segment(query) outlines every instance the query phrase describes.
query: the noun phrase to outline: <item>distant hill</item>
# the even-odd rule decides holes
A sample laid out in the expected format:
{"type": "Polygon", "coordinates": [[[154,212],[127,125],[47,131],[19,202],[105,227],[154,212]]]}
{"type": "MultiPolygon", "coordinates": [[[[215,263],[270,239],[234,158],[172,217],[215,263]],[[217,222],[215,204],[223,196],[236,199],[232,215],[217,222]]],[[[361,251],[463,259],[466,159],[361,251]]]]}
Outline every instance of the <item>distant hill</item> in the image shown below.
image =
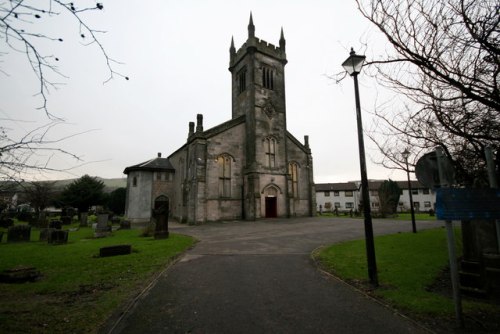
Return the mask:
{"type": "MultiPolygon", "coordinates": [[[[125,188],[127,184],[127,179],[125,178],[112,178],[108,179],[97,177],[96,178],[96,179],[104,182],[104,187],[105,185],[104,191],[106,192],[110,192],[117,189],[122,187],[125,188]]],[[[67,179],[63,180],[57,180],[52,182],[55,182],[55,187],[58,188],[62,188],[68,185],[76,180],[77,179],[67,179]]]]}
{"type": "MultiPolygon", "coordinates": [[[[95,178],[104,182],[104,192],[112,192],[112,191],[122,187],[125,188],[127,184],[127,178],[112,178],[108,179],[97,177],[95,178]]],[[[0,192],[4,191],[11,192],[16,192],[19,186],[14,183],[10,182],[0,182],[0,192]]],[[[67,179],[63,180],[44,181],[47,182],[54,182],[54,188],[61,189],[68,185],[77,179],[67,179]]]]}

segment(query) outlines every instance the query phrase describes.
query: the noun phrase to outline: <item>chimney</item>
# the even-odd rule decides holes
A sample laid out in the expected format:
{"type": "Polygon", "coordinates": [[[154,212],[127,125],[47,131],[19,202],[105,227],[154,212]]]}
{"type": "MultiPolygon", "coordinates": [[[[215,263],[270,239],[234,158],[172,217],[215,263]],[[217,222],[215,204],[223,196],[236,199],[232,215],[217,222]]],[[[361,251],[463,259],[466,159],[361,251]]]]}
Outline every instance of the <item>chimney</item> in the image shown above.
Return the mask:
{"type": "Polygon", "coordinates": [[[158,152],[157,154],[158,158],[161,158],[161,154],[162,156],[161,152],[158,152]]]}
{"type": "Polygon", "coordinates": [[[309,137],[310,136],[306,135],[305,134],[304,139],[305,144],[304,144],[306,148],[309,148],[309,137]]]}

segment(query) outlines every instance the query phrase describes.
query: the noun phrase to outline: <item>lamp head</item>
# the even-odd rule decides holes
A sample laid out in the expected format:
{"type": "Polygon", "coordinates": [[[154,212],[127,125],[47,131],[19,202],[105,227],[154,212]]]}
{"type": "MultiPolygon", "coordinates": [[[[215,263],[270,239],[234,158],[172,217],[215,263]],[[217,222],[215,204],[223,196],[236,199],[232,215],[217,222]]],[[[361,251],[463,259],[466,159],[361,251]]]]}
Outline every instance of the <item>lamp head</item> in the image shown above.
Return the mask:
{"type": "Polygon", "coordinates": [[[360,73],[361,69],[366,58],[364,55],[356,55],[354,50],[351,48],[350,56],[342,63],[343,68],[347,71],[348,74],[352,76],[360,73]]]}

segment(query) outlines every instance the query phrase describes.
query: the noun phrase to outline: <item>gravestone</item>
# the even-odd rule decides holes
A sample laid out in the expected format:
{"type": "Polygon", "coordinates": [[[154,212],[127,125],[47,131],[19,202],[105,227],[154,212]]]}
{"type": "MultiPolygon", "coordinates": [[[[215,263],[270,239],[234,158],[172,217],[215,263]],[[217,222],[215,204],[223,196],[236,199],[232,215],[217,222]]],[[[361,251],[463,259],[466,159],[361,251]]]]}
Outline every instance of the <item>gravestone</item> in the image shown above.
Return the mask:
{"type": "Polygon", "coordinates": [[[31,226],[29,225],[15,225],[10,227],[9,226],[7,237],[7,242],[29,242],[30,240],[31,230],[31,226]]]}
{"type": "Polygon", "coordinates": [[[80,226],[83,227],[87,227],[88,225],[88,213],[86,212],[82,212],[80,215],[80,226]]]}
{"type": "Polygon", "coordinates": [[[169,237],[168,224],[169,207],[169,203],[168,199],[164,196],[160,196],[159,198],[155,200],[155,207],[153,211],[153,217],[156,221],[156,225],[154,235],[154,239],[163,239],[169,237]]]}
{"type": "Polygon", "coordinates": [[[126,255],[131,254],[131,245],[127,244],[128,245],[117,245],[102,247],[100,249],[100,257],[104,257],[122,255],[126,255]]]}
{"type": "Polygon", "coordinates": [[[108,214],[99,214],[97,218],[97,224],[94,233],[94,237],[105,237],[109,235],[111,231],[111,227],[109,226],[108,225],[108,214]]]}
{"type": "Polygon", "coordinates": [[[5,283],[18,283],[33,282],[41,277],[41,273],[37,269],[33,267],[17,266],[17,267],[0,272],[0,282],[5,283]]]}
{"type": "Polygon", "coordinates": [[[0,231],[0,242],[1,244],[4,232],[2,231],[0,231]]]}
{"type": "Polygon", "coordinates": [[[129,229],[131,228],[131,224],[130,221],[126,220],[124,220],[120,222],[120,229],[129,229]]]}
{"type": "Polygon", "coordinates": [[[44,229],[40,229],[40,234],[39,241],[47,241],[49,238],[50,233],[51,233],[57,229],[54,228],[42,228],[44,229]]]}
{"type": "Polygon", "coordinates": [[[62,229],[62,221],[58,220],[54,220],[49,222],[49,228],[54,229],[58,229],[58,230],[62,229]]]}
{"type": "Polygon", "coordinates": [[[48,242],[50,244],[57,245],[62,244],[66,244],[68,240],[68,231],[64,230],[54,230],[49,233],[48,242]]]}

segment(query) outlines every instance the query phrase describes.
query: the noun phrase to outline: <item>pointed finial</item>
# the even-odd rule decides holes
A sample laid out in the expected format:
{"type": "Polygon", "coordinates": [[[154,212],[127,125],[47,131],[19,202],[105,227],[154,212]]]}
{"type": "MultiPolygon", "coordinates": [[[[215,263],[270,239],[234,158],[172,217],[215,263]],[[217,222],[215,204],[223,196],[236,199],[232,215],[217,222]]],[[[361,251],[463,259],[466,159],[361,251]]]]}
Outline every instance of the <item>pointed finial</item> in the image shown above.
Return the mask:
{"type": "Polygon", "coordinates": [[[281,27],[281,34],[280,36],[279,45],[283,52],[284,50],[285,52],[286,42],[284,37],[283,28],[283,27],[281,27]]]}
{"type": "Polygon", "coordinates": [[[255,37],[255,27],[253,23],[253,19],[252,12],[250,12],[250,18],[248,28],[248,37],[251,38],[255,37]]]}
{"type": "Polygon", "coordinates": [[[235,47],[234,44],[234,39],[233,35],[231,39],[230,54],[232,55],[236,53],[235,47]]]}

